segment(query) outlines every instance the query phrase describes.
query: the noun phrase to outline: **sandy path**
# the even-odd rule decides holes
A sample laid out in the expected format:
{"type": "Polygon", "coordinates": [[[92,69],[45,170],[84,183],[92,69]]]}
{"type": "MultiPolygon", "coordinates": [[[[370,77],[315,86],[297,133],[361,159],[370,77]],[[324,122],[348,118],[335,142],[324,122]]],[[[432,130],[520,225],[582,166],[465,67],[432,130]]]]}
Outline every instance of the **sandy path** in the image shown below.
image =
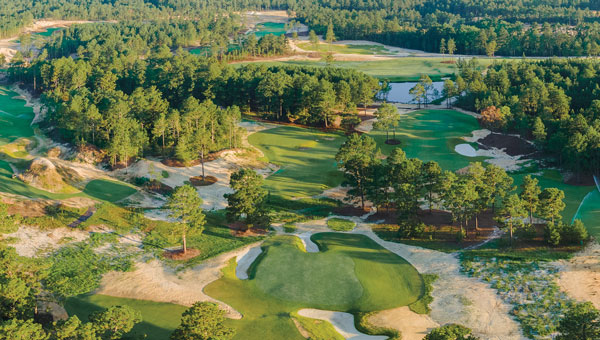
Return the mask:
{"type": "Polygon", "coordinates": [[[227,313],[227,317],[234,319],[239,319],[243,316],[230,306],[207,295],[203,291],[204,287],[222,276],[222,268],[226,266],[229,260],[247,253],[251,248],[260,247],[261,242],[257,242],[239,249],[219,255],[191,268],[187,269],[182,272],[177,272],[172,268],[168,267],[157,260],[136,263],[136,270],[129,272],[111,272],[104,275],[99,288],[94,293],[118,297],[165,302],[189,306],[199,301],[209,301],[219,304],[227,313]]]}
{"type": "Polygon", "coordinates": [[[360,340],[384,340],[389,338],[386,336],[373,336],[362,333],[357,330],[354,323],[354,316],[348,313],[328,311],[315,309],[302,309],[297,312],[300,316],[327,321],[331,323],[337,332],[341,334],[345,339],[360,340]]]}
{"type": "Polygon", "coordinates": [[[237,257],[236,275],[238,279],[245,280],[249,279],[248,271],[250,267],[262,252],[262,248],[260,244],[252,248],[247,248],[247,251],[244,253],[240,253],[237,257]]]}
{"type": "MultiPolygon", "coordinates": [[[[511,306],[503,302],[493,289],[487,284],[477,279],[466,276],[460,273],[460,263],[456,254],[450,254],[403,244],[385,241],[378,237],[362,219],[357,217],[350,218],[344,217],[357,223],[357,227],[350,233],[366,235],[385,248],[409,261],[420,273],[438,275],[438,279],[433,284],[434,288],[432,295],[434,299],[430,306],[432,310],[430,314],[431,320],[440,325],[448,323],[458,323],[474,329],[474,334],[484,339],[493,340],[512,340],[523,339],[518,323],[509,316],[511,306]]],[[[327,219],[340,216],[331,216],[325,219],[296,224],[296,230],[294,234],[306,240],[311,233],[326,232],[331,232],[326,223],[327,219]]],[[[427,328],[418,328],[417,324],[426,325],[420,320],[420,316],[415,316],[414,320],[407,321],[406,325],[411,325],[410,329],[399,331],[413,334],[427,332],[427,328]]],[[[400,324],[391,319],[387,327],[398,328],[400,324]]]]}
{"type": "Polygon", "coordinates": [[[430,330],[439,326],[439,324],[432,320],[429,315],[418,314],[410,310],[409,306],[405,306],[397,308],[383,311],[374,314],[369,318],[369,322],[373,325],[379,327],[393,328],[401,332],[402,340],[420,340],[424,338],[430,330]]]}
{"type": "Polygon", "coordinates": [[[596,308],[600,308],[600,245],[594,241],[594,242],[568,260],[562,260],[554,263],[560,270],[558,282],[559,287],[574,299],[581,302],[588,301],[592,302],[596,308]]]}

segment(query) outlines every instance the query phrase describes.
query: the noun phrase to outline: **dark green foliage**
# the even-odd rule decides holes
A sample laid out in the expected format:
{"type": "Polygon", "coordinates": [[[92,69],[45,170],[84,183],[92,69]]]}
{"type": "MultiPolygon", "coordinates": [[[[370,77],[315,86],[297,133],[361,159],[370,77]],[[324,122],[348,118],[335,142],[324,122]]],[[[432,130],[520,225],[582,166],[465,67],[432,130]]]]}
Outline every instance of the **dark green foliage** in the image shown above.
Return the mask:
{"type": "Polygon", "coordinates": [[[263,178],[253,170],[243,168],[232,174],[230,178],[230,185],[234,193],[224,195],[228,202],[227,213],[227,218],[231,221],[242,220],[249,226],[265,226],[269,225],[270,219],[265,204],[266,203],[267,191],[262,186],[263,182],[263,178]]]}
{"type": "Polygon", "coordinates": [[[559,335],[555,339],[562,340],[587,340],[598,339],[600,336],[600,312],[589,302],[575,304],[575,305],[570,308],[560,322],[558,329],[559,335]]]}
{"type": "Polygon", "coordinates": [[[225,312],[219,308],[219,306],[210,302],[198,302],[183,313],[180,326],[172,333],[171,340],[227,340],[233,338],[235,330],[225,325],[225,312]]]}
{"type": "Polygon", "coordinates": [[[425,336],[424,340],[475,340],[479,338],[477,338],[471,335],[472,330],[464,326],[456,324],[448,324],[432,330],[429,334],[425,336]]]}

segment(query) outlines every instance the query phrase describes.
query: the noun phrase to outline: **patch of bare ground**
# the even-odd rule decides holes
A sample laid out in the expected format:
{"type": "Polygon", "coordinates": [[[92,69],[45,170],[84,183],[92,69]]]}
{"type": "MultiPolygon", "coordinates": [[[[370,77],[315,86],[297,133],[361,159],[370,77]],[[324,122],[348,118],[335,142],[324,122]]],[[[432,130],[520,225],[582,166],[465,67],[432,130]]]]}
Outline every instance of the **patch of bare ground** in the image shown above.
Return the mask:
{"type": "Polygon", "coordinates": [[[538,151],[532,143],[518,136],[496,133],[493,132],[478,140],[480,147],[486,150],[490,148],[495,148],[500,149],[510,156],[529,155],[538,151]]]}
{"type": "Polygon", "coordinates": [[[33,257],[43,256],[59,248],[65,244],[82,241],[89,237],[89,232],[75,229],[65,228],[58,228],[50,230],[41,230],[36,227],[22,225],[16,232],[3,235],[6,238],[16,240],[9,245],[14,247],[20,256],[33,257]]]}
{"type": "Polygon", "coordinates": [[[195,257],[199,256],[201,254],[200,250],[191,248],[190,248],[185,251],[184,253],[182,249],[172,250],[166,250],[163,254],[164,257],[170,259],[170,260],[181,261],[188,260],[195,257]]]}
{"type": "Polygon", "coordinates": [[[268,228],[262,227],[254,227],[250,228],[245,222],[237,221],[232,223],[226,224],[230,230],[231,235],[238,237],[248,237],[263,236],[269,233],[268,228]]]}
{"type": "Polygon", "coordinates": [[[207,186],[211,185],[217,182],[218,180],[216,177],[212,176],[195,176],[190,178],[190,183],[194,186],[196,187],[207,186]]]}
{"type": "Polygon", "coordinates": [[[374,326],[378,327],[395,329],[401,332],[403,340],[420,340],[424,338],[430,330],[439,326],[439,324],[432,320],[428,315],[418,314],[410,310],[409,306],[404,306],[402,307],[386,310],[375,313],[369,317],[368,322],[374,326]]]}
{"type": "Polygon", "coordinates": [[[556,263],[560,271],[558,282],[559,287],[577,301],[589,301],[593,303],[596,308],[600,308],[600,245],[594,241],[583,250],[575,254],[571,259],[558,261],[556,263]]]}
{"type": "Polygon", "coordinates": [[[565,177],[565,183],[570,185],[581,186],[595,186],[596,184],[593,175],[589,174],[576,174],[570,173],[563,177],[565,177]]]}

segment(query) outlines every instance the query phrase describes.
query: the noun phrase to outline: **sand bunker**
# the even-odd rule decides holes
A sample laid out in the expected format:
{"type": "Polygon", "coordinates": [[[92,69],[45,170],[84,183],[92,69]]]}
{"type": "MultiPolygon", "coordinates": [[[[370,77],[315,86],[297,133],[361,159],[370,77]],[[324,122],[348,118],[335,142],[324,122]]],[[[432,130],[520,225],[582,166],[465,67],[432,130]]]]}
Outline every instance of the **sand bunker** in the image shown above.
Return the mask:
{"type": "Polygon", "coordinates": [[[600,308],[600,245],[594,242],[569,260],[562,260],[555,263],[560,269],[560,275],[557,283],[561,289],[574,299],[581,302],[588,301],[592,302],[596,308],[600,308]]]}
{"type": "Polygon", "coordinates": [[[410,310],[409,306],[404,306],[398,308],[382,311],[375,314],[369,317],[368,322],[376,327],[391,328],[400,331],[403,340],[421,340],[428,334],[430,330],[439,326],[439,324],[432,320],[428,315],[418,314],[410,310]]]}
{"type": "Polygon", "coordinates": [[[109,272],[102,279],[100,288],[95,293],[112,296],[172,303],[189,306],[199,301],[209,301],[219,304],[227,313],[227,317],[234,319],[239,319],[243,316],[230,306],[207,295],[203,292],[204,287],[222,276],[221,269],[226,266],[229,260],[246,253],[254,247],[260,247],[261,241],[210,259],[196,266],[177,273],[175,269],[166,266],[157,260],[136,263],[135,270],[130,272],[109,272]]]}
{"type": "Polygon", "coordinates": [[[455,146],[455,152],[459,153],[461,155],[468,157],[476,157],[477,155],[477,151],[474,147],[469,144],[459,144],[455,146]]]}
{"type": "Polygon", "coordinates": [[[3,235],[6,238],[14,238],[17,240],[13,243],[9,242],[10,246],[14,247],[20,256],[33,257],[44,256],[61,247],[69,243],[78,242],[85,240],[89,237],[89,232],[74,229],[64,228],[59,228],[45,231],[36,227],[28,226],[20,226],[17,232],[3,235]]]}
{"type": "Polygon", "coordinates": [[[247,248],[246,252],[238,255],[237,258],[236,275],[238,279],[245,280],[249,278],[248,271],[250,267],[262,252],[262,248],[259,244],[258,246],[251,248],[247,248]]]}
{"type": "Polygon", "coordinates": [[[348,313],[328,311],[315,309],[302,309],[297,312],[300,316],[327,321],[331,323],[337,332],[341,334],[345,339],[360,340],[384,340],[389,338],[386,336],[373,336],[362,333],[357,330],[354,323],[354,316],[348,313]]]}

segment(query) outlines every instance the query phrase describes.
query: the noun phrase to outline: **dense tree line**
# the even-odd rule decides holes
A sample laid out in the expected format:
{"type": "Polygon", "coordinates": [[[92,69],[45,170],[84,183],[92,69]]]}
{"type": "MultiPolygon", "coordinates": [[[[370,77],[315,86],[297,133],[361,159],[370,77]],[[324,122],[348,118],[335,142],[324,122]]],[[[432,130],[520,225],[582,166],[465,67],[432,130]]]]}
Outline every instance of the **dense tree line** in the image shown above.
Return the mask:
{"type": "Polygon", "coordinates": [[[479,227],[478,217],[485,212],[491,211],[509,232],[511,242],[515,233],[526,239],[536,236],[534,217],[539,217],[546,221],[546,240],[550,245],[569,244],[577,244],[589,238],[582,222],[577,220],[571,225],[562,224],[561,212],[565,208],[563,191],[555,188],[540,189],[537,179],[527,176],[517,191],[513,184],[513,179],[500,167],[493,165],[484,166],[480,163],[473,163],[463,171],[457,173],[443,170],[435,161],[424,162],[416,158],[408,158],[401,148],[395,148],[383,162],[372,137],[355,134],[349,136],[346,142],[341,146],[336,158],[338,165],[345,173],[346,183],[352,187],[348,195],[359,200],[364,208],[364,201],[369,200],[379,209],[395,209],[402,238],[421,237],[425,229],[425,225],[419,222],[417,213],[421,210],[421,205],[425,204],[430,211],[435,207],[450,212],[453,220],[459,228],[458,238],[462,239],[470,230],[477,231],[479,227]]]}
{"type": "Polygon", "coordinates": [[[503,55],[520,56],[524,54],[534,56],[598,55],[600,51],[600,26],[596,23],[595,3],[580,1],[523,1],[501,0],[478,1],[464,0],[442,1],[423,0],[419,1],[400,1],[392,3],[386,1],[295,1],[290,5],[296,12],[298,19],[324,35],[328,26],[332,24],[338,39],[365,39],[402,47],[443,53],[447,51],[446,42],[452,40],[456,47],[449,53],[503,55]]]}
{"type": "Polygon", "coordinates": [[[144,152],[174,156],[185,162],[204,156],[210,152],[241,145],[240,128],[241,110],[262,113],[269,119],[328,126],[334,114],[340,112],[355,112],[356,106],[370,102],[380,87],[377,80],[362,73],[349,69],[317,68],[286,66],[249,65],[237,68],[223,63],[213,58],[198,57],[181,50],[174,54],[165,45],[150,51],[144,59],[134,54],[114,52],[108,55],[85,50],[77,60],[70,57],[50,58],[45,50],[32,59],[19,54],[13,58],[8,73],[12,80],[25,82],[42,95],[43,102],[49,110],[47,120],[69,141],[77,143],[89,143],[107,150],[113,163],[127,160],[144,152]]]}
{"type": "Polygon", "coordinates": [[[578,173],[591,173],[598,174],[600,170],[600,91],[598,87],[600,80],[600,63],[594,60],[580,59],[559,60],[553,59],[534,62],[499,63],[492,66],[484,76],[477,69],[473,62],[459,64],[460,74],[456,81],[456,93],[460,93],[458,105],[467,109],[481,111],[483,115],[483,123],[489,127],[511,132],[517,132],[534,140],[540,148],[555,155],[560,165],[578,173]]]}

